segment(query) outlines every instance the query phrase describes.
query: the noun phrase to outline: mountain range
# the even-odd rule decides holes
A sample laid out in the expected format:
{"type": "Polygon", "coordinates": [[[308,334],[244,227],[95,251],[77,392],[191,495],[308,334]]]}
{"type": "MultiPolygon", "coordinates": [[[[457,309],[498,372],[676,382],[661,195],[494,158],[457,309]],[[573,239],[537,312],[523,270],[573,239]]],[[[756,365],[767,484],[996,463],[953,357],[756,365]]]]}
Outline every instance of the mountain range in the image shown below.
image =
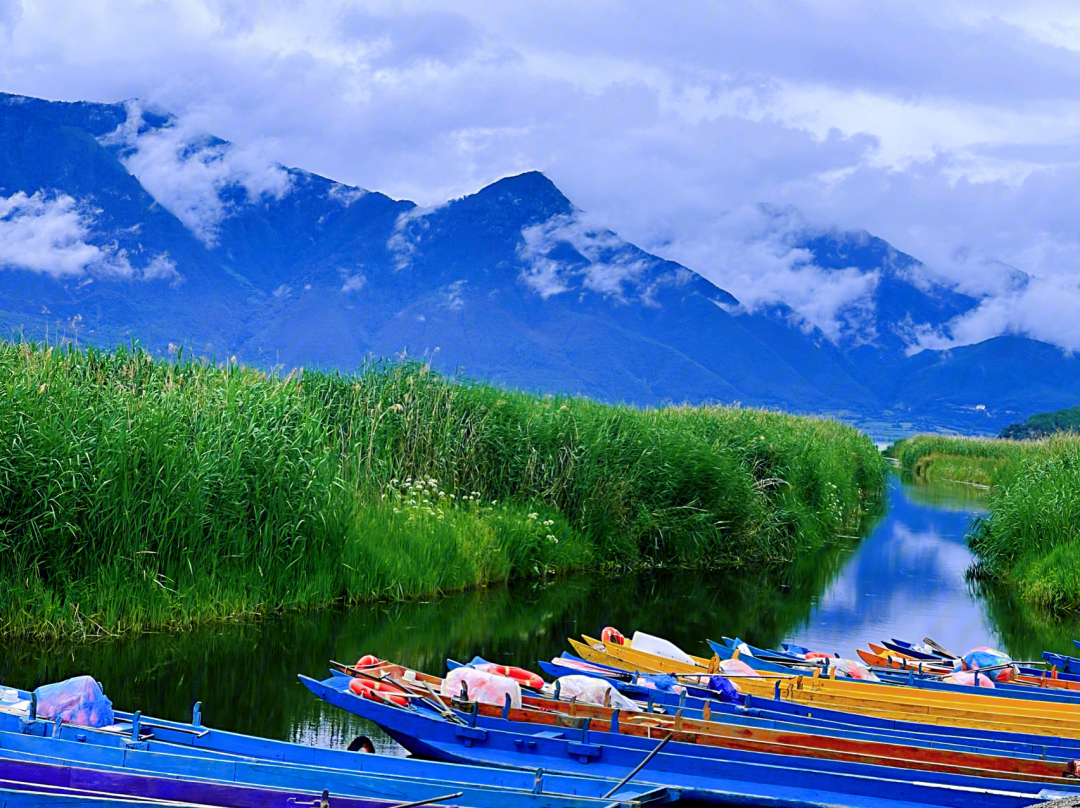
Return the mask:
{"type": "Polygon", "coordinates": [[[941,329],[980,302],[931,280],[918,261],[865,232],[804,232],[795,243],[822,270],[877,272],[877,282],[858,314],[860,327],[831,338],[799,321],[784,305],[750,312],[734,297],[689,268],[657,257],[592,224],[543,174],[531,172],[501,180],[473,194],[431,209],[265,161],[218,138],[190,132],[169,113],[139,104],[61,103],[0,93],[0,336],[65,339],[107,347],[135,340],[159,354],[183,349],[219,360],[231,357],[266,368],[305,366],[353,371],[372,358],[416,358],[448,373],[517,388],[653,406],[671,402],[730,403],[835,415],[887,436],[923,427],[989,433],[1035,412],[1065,408],[1080,400],[1080,361],[1053,346],[1015,335],[944,351],[912,351],[914,332],[941,329]]]}

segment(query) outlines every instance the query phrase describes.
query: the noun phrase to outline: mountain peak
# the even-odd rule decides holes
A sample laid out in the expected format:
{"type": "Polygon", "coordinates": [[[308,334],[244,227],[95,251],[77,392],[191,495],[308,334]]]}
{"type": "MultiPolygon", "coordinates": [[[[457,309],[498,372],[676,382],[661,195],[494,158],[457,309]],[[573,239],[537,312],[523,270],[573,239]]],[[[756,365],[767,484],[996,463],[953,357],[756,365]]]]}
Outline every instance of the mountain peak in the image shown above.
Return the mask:
{"type": "Polygon", "coordinates": [[[503,178],[485,187],[469,198],[488,204],[512,205],[550,211],[550,215],[572,212],[573,206],[552,181],[539,171],[531,171],[503,178]]]}

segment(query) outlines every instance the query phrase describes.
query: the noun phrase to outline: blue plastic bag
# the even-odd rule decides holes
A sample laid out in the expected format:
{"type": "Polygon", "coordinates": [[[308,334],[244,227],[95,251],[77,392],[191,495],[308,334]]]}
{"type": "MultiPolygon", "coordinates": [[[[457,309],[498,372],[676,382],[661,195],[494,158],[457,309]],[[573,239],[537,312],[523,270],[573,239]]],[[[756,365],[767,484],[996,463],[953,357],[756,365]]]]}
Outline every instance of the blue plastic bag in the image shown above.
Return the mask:
{"type": "Polygon", "coordinates": [[[91,676],[80,676],[57,683],[44,685],[34,691],[36,714],[39,718],[54,719],[58,717],[64,722],[89,727],[106,727],[116,723],[111,701],[104,694],[100,685],[91,676]]]}
{"type": "Polygon", "coordinates": [[[656,689],[666,692],[675,692],[674,689],[678,684],[678,680],[674,676],[667,674],[651,674],[646,677],[655,684],[656,689]]]}
{"type": "Polygon", "coordinates": [[[725,677],[718,675],[711,675],[709,679],[708,688],[717,694],[714,698],[719,701],[733,703],[741,701],[742,696],[732,683],[725,677]]]}
{"type": "Polygon", "coordinates": [[[1012,681],[1016,678],[1017,669],[1012,660],[1009,656],[998,650],[983,646],[971,650],[963,657],[963,665],[965,670],[978,670],[988,668],[998,668],[986,674],[998,682],[1005,683],[1012,681]]]}

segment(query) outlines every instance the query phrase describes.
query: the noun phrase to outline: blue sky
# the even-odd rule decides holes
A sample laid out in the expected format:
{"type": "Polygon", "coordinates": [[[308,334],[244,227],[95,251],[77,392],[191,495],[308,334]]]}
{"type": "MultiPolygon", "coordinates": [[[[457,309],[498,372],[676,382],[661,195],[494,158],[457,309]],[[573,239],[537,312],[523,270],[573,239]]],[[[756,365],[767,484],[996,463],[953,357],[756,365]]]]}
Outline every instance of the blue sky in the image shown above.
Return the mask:
{"type": "MultiPolygon", "coordinates": [[[[208,131],[242,145],[249,160],[277,161],[429,206],[474,191],[500,177],[530,169],[543,170],[589,217],[652,252],[687,264],[753,306],[783,300],[826,331],[841,309],[872,291],[873,277],[817,270],[790,246],[790,234],[806,228],[866,229],[925,262],[927,275],[984,300],[977,312],[954,325],[951,336],[926,335],[929,348],[971,342],[1002,333],[1020,333],[1076,350],[1080,343],[1080,6],[1074,2],[700,2],[205,2],[0,1],[0,90],[55,99],[115,102],[136,97],[179,114],[186,131],[208,131]],[[1015,269],[1035,278],[1020,284],[1015,269]]],[[[144,166],[169,194],[185,196],[166,167],[144,166]]]]}

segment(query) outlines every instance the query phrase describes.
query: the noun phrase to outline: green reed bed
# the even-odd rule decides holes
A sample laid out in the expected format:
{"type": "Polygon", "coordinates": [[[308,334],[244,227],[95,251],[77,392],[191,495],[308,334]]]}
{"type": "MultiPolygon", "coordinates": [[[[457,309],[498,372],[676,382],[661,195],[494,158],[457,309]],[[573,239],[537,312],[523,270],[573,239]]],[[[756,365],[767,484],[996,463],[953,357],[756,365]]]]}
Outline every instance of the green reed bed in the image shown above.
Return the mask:
{"type": "Polygon", "coordinates": [[[990,516],[978,522],[968,540],[979,561],[972,570],[976,577],[1005,585],[1026,603],[1051,611],[1075,611],[1080,609],[1080,435],[1064,434],[1037,441],[919,437],[899,443],[893,450],[903,466],[933,477],[936,469],[946,468],[948,474],[967,474],[969,479],[985,479],[991,487],[989,499],[990,516]]]}
{"type": "Polygon", "coordinates": [[[0,343],[0,633],[103,634],[250,616],[272,610],[434,595],[519,576],[537,576],[574,569],[672,565],[732,567],[786,562],[855,531],[884,484],[886,466],[868,439],[837,423],[748,410],[680,407],[652,410],[600,405],[587,400],[541,397],[447,380],[419,365],[375,364],[352,376],[308,373],[280,377],[241,367],[155,360],[140,349],[107,353],[0,343]]]}

